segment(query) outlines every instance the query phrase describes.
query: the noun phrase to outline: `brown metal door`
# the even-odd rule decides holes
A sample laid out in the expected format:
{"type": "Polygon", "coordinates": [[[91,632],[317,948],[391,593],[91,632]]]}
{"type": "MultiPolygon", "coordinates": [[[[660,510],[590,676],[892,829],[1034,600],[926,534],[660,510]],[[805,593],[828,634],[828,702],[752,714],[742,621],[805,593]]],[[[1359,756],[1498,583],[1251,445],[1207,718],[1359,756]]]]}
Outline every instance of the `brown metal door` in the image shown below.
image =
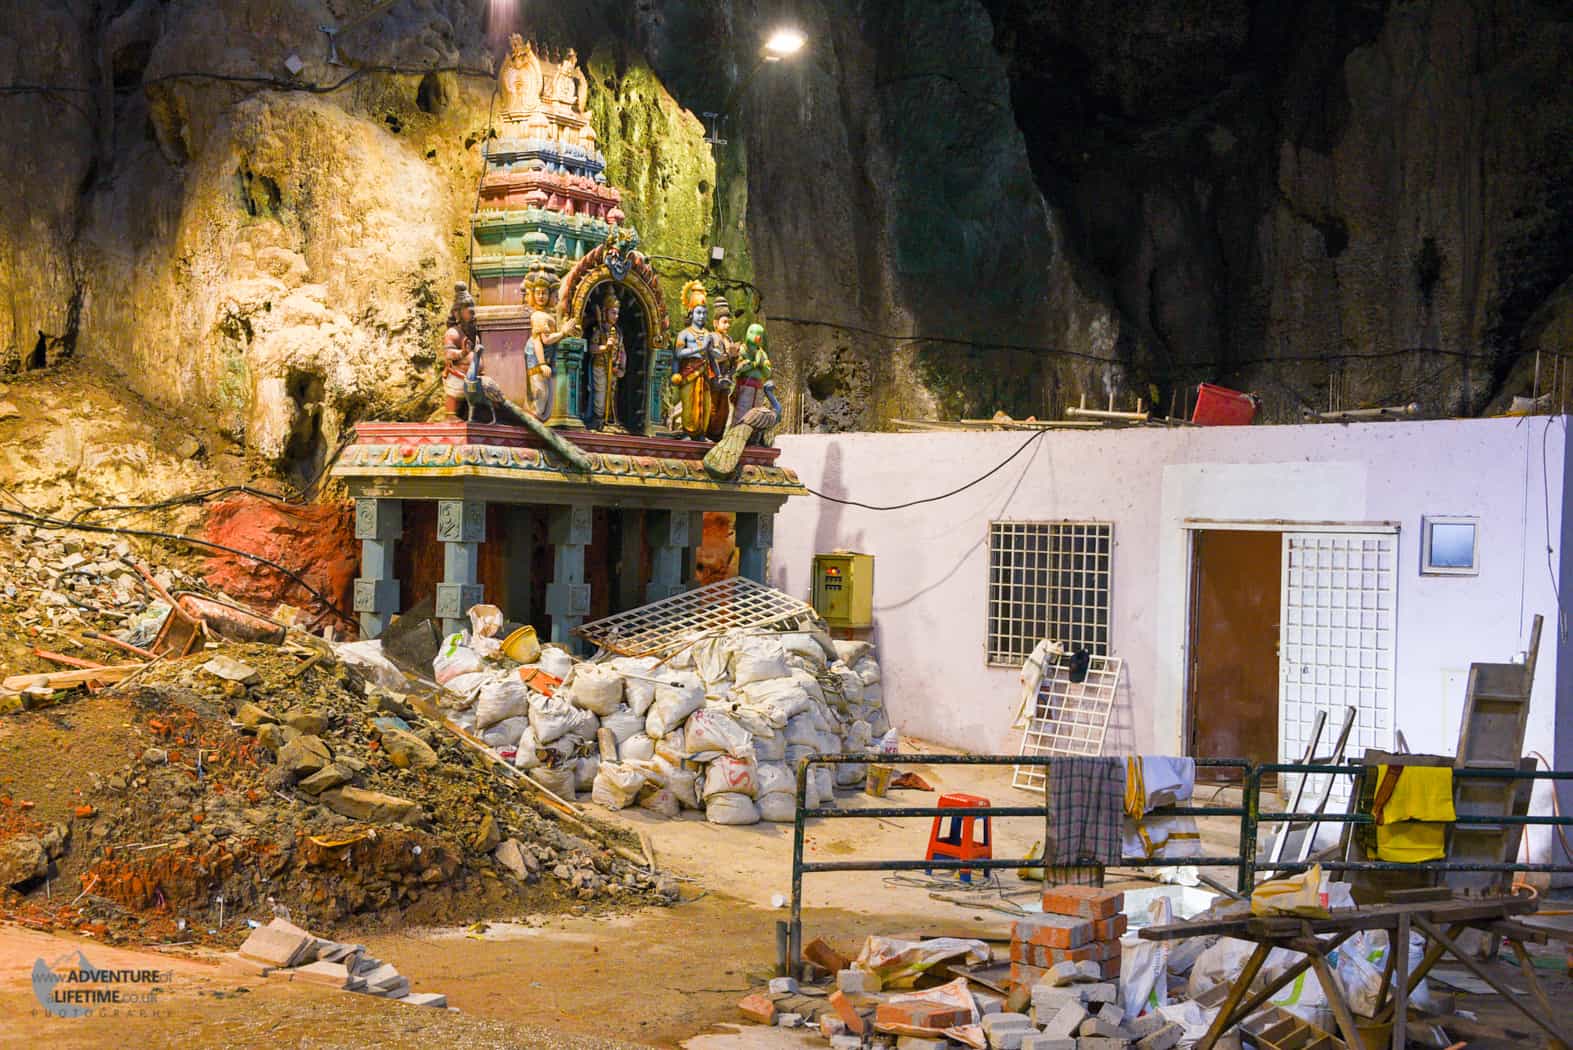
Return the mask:
{"type": "Polygon", "coordinates": [[[1279,663],[1278,651],[1282,572],[1282,533],[1265,531],[1200,530],[1193,533],[1193,559],[1189,705],[1191,755],[1200,758],[1243,758],[1255,762],[1276,762],[1278,747],[1279,663]]]}

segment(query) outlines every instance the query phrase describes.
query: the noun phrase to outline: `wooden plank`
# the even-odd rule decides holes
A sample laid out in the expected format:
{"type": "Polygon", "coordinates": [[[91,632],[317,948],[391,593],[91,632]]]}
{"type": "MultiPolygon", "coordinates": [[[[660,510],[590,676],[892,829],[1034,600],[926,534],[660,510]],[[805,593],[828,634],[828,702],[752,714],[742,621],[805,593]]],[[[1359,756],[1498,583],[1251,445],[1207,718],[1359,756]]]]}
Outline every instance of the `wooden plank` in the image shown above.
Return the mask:
{"type": "Polygon", "coordinates": [[[1458,946],[1454,940],[1434,925],[1424,916],[1416,915],[1413,920],[1429,938],[1438,943],[1476,976],[1494,989],[1499,996],[1555,1039],[1565,1044],[1573,1038],[1559,1029],[1554,1020],[1542,1016],[1534,1010],[1519,996],[1515,996],[1509,987],[1502,983],[1490,969],[1483,966],[1458,946]]]}
{"type": "Polygon", "coordinates": [[[16,675],[5,678],[0,684],[6,689],[19,692],[35,686],[42,686],[53,689],[66,688],[94,682],[105,684],[117,682],[144,666],[139,663],[135,664],[112,665],[58,672],[16,675]]]}
{"type": "MultiPolygon", "coordinates": [[[[1558,1012],[1553,1009],[1546,992],[1534,968],[1531,958],[1521,942],[1512,939],[1509,943],[1519,963],[1530,990],[1546,1015],[1554,1019],[1558,1012]]],[[[1554,1038],[1550,1041],[1552,1050],[1568,1050],[1566,1042],[1554,1038]]]]}

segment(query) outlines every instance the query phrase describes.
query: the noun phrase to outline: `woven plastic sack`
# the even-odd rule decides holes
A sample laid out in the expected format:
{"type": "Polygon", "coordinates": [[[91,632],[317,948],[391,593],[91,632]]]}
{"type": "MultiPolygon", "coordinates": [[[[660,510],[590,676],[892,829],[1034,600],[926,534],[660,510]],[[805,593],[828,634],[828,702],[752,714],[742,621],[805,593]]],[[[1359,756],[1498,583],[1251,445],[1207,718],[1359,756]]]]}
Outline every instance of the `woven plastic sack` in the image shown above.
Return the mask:
{"type": "Polygon", "coordinates": [[[705,698],[703,686],[696,675],[681,672],[664,676],[663,683],[657,686],[654,701],[646,716],[646,732],[653,738],[663,737],[680,726],[695,711],[703,707],[705,698]]]}
{"type": "Polygon", "coordinates": [[[786,743],[783,735],[771,732],[767,734],[759,734],[753,735],[753,743],[756,760],[762,763],[767,762],[784,762],[786,755],[786,743]]]}
{"type": "Polygon", "coordinates": [[[639,807],[656,813],[669,819],[677,818],[681,808],[679,799],[669,787],[648,788],[641,793],[638,799],[639,807]]]}
{"type": "Polygon", "coordinates": [[[446,636],[433,662],[434,677],[438,684],[445,684],[459,675],[484,670],[484,661],[480,655],[464,645],[464,636],[461,632],[446,636]]]}
{"type": "Polygon", "coordinates": [[[732,641],[723,635],[701,639],[691,647],[694,668],[702,680],[707,683],[717,682],[727,676],[730,652],[732,641]]]}
{"type": "Polygon", "coordinates": [[[476,723],[483,730],[506,719],[528,716],[532,693],[521,681],[511,675],[489,682],[480,689],[475,703],[476,723]]]}
{"type": "Polygon", "coordinates": [[[775,793],[784,793],[795,795],[796,785],[795,776],[784,764],[760,762],[756,767],[757,797],[775,793]]]}
{"type": "Polygon", "coordinates": [[[816,787],[816,793],[821,805],[831,805],[834,801],[835,776],[831,768],[827,766],[817,766],[810,769],[810,776],[814,779],[816,787]]]}
{"type": "Polygon", "coordinates": [[[608,666],[624,677],[624,697],[628,705],[635,714],[644,716],[653,701],[657,683],[653,680],[658,674],[654,657],[620,657],[609,661],[608,666]]]}
{"type": "Polygon", "coordinates": [[[747,825],[759,822],[760,818],[759,811],[753,800],[746,795],[728,792],[706,797],[704,809],[707,822],[721,825],[747,825]]]}
{"type": "Polygon", "coordinates": [[[624,680],[614,669],[596,664],[581,664],[576,667],[567,698],[576,706],[600,716],[610,714],[623,704],[624,680]]]}
{"type": "Polygon", "coordinates": [[[491,638],[498,635],[504,621],[503,613],[497,606],[489,604],[478,604],[470,607],[467,614],[470,621],[472,638],[491,638]]]}
{"type": "Polygon", "coordinates": [[[621,707],[601,718],[600,727],[611,730],[617,744],[621,745],[633,736],[643,732],[646,720],[626,707],[621,707]]]}
{"type": "Polygon", "coordinates": [[[798,656],[814,667],[823,668],[827,662],[827,656],[813,635],[806,632],[789,632],[779,635],[779,642],[786,657],[798,656]]]}
{"type": "Polygon", "coordinates": [[[731,666],[733,679],[738,686],[745,686],[753,683],[788,677],[790,673],[786,663],[783,647],[778,639],[762,637],[743,638],[734,648],[731,666]]]}
{"type": "Polygon", "coordinates": [[[549,645],[543,647],[537,663],[541,670],[561,680],[566,679],[574,666],[573,658],[569,653],[558,647],[549,645]]]}
{"type": "Polygon", "coordinates": [[[575,761],[575,789],[581,791],[590,789],[599,771],[601,760],[598,754],[591,754],[578,757],[575,761]]]}
{"type": "Polygon", "coordinates": [[[882,673],[879,663],[871,657],[866,657],[853,665],[852,669],[858,674],[865,688],[880,683],[882,673]]]}
{"type": "Polygon", "coordinates": [[[782,792],[777,792],[760,796],[755,802],[762,820],[774,823],[794,823],[796,816],[795,795],[782,792]]]}
{"type": "Polygon", "coordinates": [[[572,762],[556,767],[542,766],[530,771],[528,775],[541,786],[563,798],[572,800],[575,795],[575,769],[572,762]]]}
{"type": "Polygon", "coordinates": [[[668,774],[667,787],[684,808],[697,810],[702,808],[701,801],[698,793],[699,789],[698,779],[699,775],[695,770],[675,769],[668,774]]]}
{"type": "Polygon", "coordinates": [[[694,758],[701,760],[721,754],[743,759],[752,758],[754,753],[751,735],[728,715],[718,709],[706,707],[694,712],[687,720],[684,727],[684,749],[694,758]]]}
{"type": "Polygon", "coordinates": [[[618,763],[603,763],[594,778],[591,800],[610,809],[620,810],[634,803],[647,780],[640,771],[618,763]]]}
{"type": "Polygon", "coordinates": [[[751,760],[741,760],[725,755],[710,762],[706,768],[704,796],[707,800],[713,795],[721,793],[738,793],[753,798],[757,792],[756,764],[751,760]]]}
{"type": "Polygon", "coordinates": [[[578,722],[579,711],[565,701],[554,697],[549,698],[537,695],[531,703],[529,711],[529,723],[541,745],[549,744],[568,734],[578,722]]]}
{"type": "Polygon", "coordinates": [[[495,749],[516,747],[521,737],[529,728],[527,717],[520,715],[495,723],[481,731],[481,738],[487,745],[495,749]]]}
{"type": "Polygon", "coordinates": [[[655,752],[655,742],[647,735],[641,732],[634,735],[619,744],[618,751],[620,760],[624,762],[636,760],[648,760],[652,758],[655,752]]]}
{"type": "Polygon", "coordinates": [[[850,667],[860,661],[872,651],[872,643],[861,640],[836,640],[832,643],[836,654],[836,658],[850,667]]]}
{"type": "Polygon", "coordinates": [[[517,750],[512,762],[515,768],[526,770],[534,769],[541,764],[539,742],[533,730],[527,724],[515,746],[517,750]]]}

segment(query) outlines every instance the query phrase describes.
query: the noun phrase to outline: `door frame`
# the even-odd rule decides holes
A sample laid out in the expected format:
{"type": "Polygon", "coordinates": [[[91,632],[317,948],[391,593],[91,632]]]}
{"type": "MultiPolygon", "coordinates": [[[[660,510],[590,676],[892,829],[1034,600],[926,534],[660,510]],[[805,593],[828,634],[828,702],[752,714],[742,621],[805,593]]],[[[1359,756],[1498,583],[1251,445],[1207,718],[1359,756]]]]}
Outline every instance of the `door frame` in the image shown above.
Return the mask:
{"type": "MultiPolygon", "coordinates": [[[[1346,521],[1314,521],[1283,519],[1229,519],[1187,518],[1180,524],[1184,533],[1186,598],[1182,651],[1183,689],[1181,700],[1181,754],[1189,756],[1192,750],[1195,705],[1192,693],[1194,682],[1192,670],[1197,592],[1196,532],[1205,531],[1268,531],[1282,533],[1383,533],[1400,534],[1400,523],[1393,521],[1350,522],[1346,521]]],[[[1280,582],[1280,602],[1286,592],[1288,577],[1286,572],[1280,582]]],[[[1282,665],[1280,661],[1280,692],[1273,698],[1276,704],[1282,705],[1282,665]]],[[[1286,759],[1280,754],[1278,761],[1297,761],[1301,755],[1286,759]]],[[[1398,578],[1395,574],[1394,587],[1396,597],[1398,578]]]]}

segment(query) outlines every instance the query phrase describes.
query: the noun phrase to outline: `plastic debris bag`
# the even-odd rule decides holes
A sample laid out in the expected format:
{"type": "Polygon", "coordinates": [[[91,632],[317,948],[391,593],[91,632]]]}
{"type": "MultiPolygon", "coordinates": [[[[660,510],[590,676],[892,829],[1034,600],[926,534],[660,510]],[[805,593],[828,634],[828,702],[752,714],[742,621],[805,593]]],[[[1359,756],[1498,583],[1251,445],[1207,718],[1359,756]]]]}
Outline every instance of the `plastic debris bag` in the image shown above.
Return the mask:
{"type": "Polygon", "coordinates": [[[475,704],[476,724],[483,729],[509,718],[528,716],[532,694],[525,684],[509,674],[492,680],[479,689],[475,704]]]}
{"type": "Polygon", "coordinates": [[[446,636],[433,662],[433,671],[436,682],[445,685],[452,679],[462,674],[477,672],[484,669],[484,662],[482,657],[464,644],[465,638],[461,632],[446,636]]]}
{"type": "Polygon", "coordinates": [[[544,765],[530,771],[527,775],[543,788],[565,799],[572,800],[575,795],[575,770],[574,763],[570,762],[564,765],[553,767],[544,765]]]}
{"type": "Polygon", "coordinates": [[[458,675],[450,679],[439,693],[439,703],[454,710],[467,710],[472,708],[478,696],[480,689],[495,680],[490,672],[476,671],[458,675]]]}
{"type": "Polygon", "coordinates": [[[632,737],[643,732],[646,720],[626,707],[621,707],[602,717],[600,727],[610,730],[619,746],[632,737]]]}
{"type": "Polygon", "coordinates": [[[657,686],[654,701],[647,714],[646,731],[653,738],[663,737],[681,725],[694,712],[703,707],[705,698],[703,685],[695,674],[678,672],[664,676],[662,683],[657,686]]]}
{"type": "Polygon", "coordinates": [[[758,823],[760,819],[759,811],[754,801],[747,795],[731,792],[725,792],[706,797],[704,805],[705,817],[708,822],[720,825],[746,825],[758,823]]]}
{"type": "Polygon", "coordinates": [[[546,673],[560,680],[565,680],[574,666],[573,657],[565,650],[554,645],[547,645],[542,647],[537,663],[540,669],[546,673]]]}
{"type": "Polygon", "coordinates": [[[756,767],[757,796],[775,793],[785,793],[795,796],[796,786],[795,776],[784,764],[759,762],[756,767]]]}
{"type": "Polygon", "coordinates": [[[834,803],[835,778],[831,768],[827,766],[815,766],[810,771],[810,776],[815,779],[816,792],[820,805],[830,805],[834,803]]]}
{"type": "Polygon", "coordinates": [[[833,640],[833,645],[836,658],[849,666],[853,666],[872,651],[872,643],[864,640],[833,640]]]}
{"type": "Polygon", "coordinates": [[[706,683],[716,682],[726,677],[731,645],[731,640],[725,636],[714,636],[701,639],[691,647],[693,666],[702,680],[706,683]]]}
{"type": "Polygon", "coordinates": [[[755,801],[762,820],[774,823],[795,823],[796,803],[794,794],[780,792],[762,795],[755,801]]]}
{"type": "Polygon", "coordinates": [[[721,793],[738,793],[754,798],[758,788],[755,763],[751,760],[741,760],[726,755],[711,761],[706,768],[704,791],[705,798],[721,793]]]}
{"type": "Polygon", "coordinates": [[[1258,916],[1289,914],[1312,918],[1324,918],[1329,915],[1321,893],[1322,871],[1320,864],[1313,864],[1308,870],[1289,876],[1264,882],[1256,886],[1251,897],[1251,913],[1258,916]]]}
{"type": "Polygon", "coordinates": [[[624,698],[633,713],[643,717],[653,701],[657,683],[654,679],[658,674],[656,657],[620,657],[609,661],[608,665],[624,678],[624,698]]]}
{"type": "Polygon", "coordinates": [[[472,638],[492,638],[498,634],[504,622],[502,611],[496,606],[491,604],[478,604],[470,607],[467,614],[470,622],[472,638]]]}
{"type": "Polygon", "coordinates": [[[575,761],[575,789],[581,791],[590,789],[598,773],[601,762],[598,754],[591,754],[578,757],[575,761]]]}
{"type": "Polygon", "coordinates": [[[564,700],[536,695],[530,704],[529,717],[530,725],[542,745],[549,744],[570,733],[578,721],[579,711],[564,700]]]}
{"type": "MultiPolygon", "coordinates": [[[[1126,1021],[1168,1004],[1167,965],[1170,943],[1137,939],[1134,943],[1122,943],[1119,990],[1126,1021]]],[[[1169,897],[1157,896],[1150,901],[1147,910],[1150,925],[1166,925],[1172,921],[1172,905],[1169,897]]]]}
{"type": "Polygon", "coordinates": [[[578,707],[599,716],[610,714],[622,705],[624,689],[624,680],[616,671],[602,665],[585,663],[577,665],[569,690],[568,700],[578,707]]]}
{"type": "Polygon", "coordinates": [[[528,727],[528,721],[526,718],[526,726],[515,745],[516,751],[513,761],[515,768],[526,770],[534,769],[541,764],[539,741],[532,729],[528,727]]]}
{"type": "Polygon", "coordinates": [[[762,762],[783,762],[786,756],[786,745],[784,737],[773,732],[765,734],[757,734],[753,736],[753,744],[757,761],[762,762]]]}
{"type": "Polygon", "coordinates": [[[827,656],[812,634],[805,632],[787,632],[779,635],[779,641],[785,654],[789,657],[798,656],[814,667],[823,668],[827,662],[827,656]]]}
{"type": "Polygon", "coordinates": [[[658,788],[648,788],[641,793],[638,799],[638,807],[649,810],[669,819],[677,818],[681,809],[679,799],[668,786],[658,788]]]}
{"type": "MultiPolygon", "coordinates": [[[[884,989],[910,987],[918,976],[942,962],[959,959],[969,963],[986,963],[992,960],[992,951],[984,941],[946,937],[915,941],[879,936],[869,936],[855,961],[855,968],[880,976],[884,989]]],[[[930,989],[921,994],[928,996],[941,989],[930,989]]],[[[965,986],[965,978],[957,978],[958,982],[965,986]]]]}
{"type": "Polygon", "coordinates": [[[748,637],[743,639],[734,647],[731,667],[734,680],[739,687],[753,683],[789,677],[784,650],[778,639],[763,637],[748,637]]]}
{"type": "Polygon", "coordinates": [[[356,669],[374,684],[388,690],[403,694],[410,691],[410,684],[400,669],[383,654],[381,641],[377,639],[368,639],[354,642],[333,644],[334,655],[344,663],[356,669]]]}
{"type": "Polygon", "coordinates": [[[652,758],[655,752],[655,742],[647,735],[641,732],[635,734],[619,744],[618,749],[619,759],[624,762],[636,760],[648,760],[652,758]]]}
{"type": "Polygon", "coordinates": [[[591,800],[610,809],[619,810],[632,804],[647,781],[642,772],[622,764],[612,763],[602,763],[594,779],[591,800]]]}
{"type": "Polygon", "coordinates": [[[528,718],[522,714],[497,722],[481,730],[481,738],[489,746],[495,749],[516,746],[524,732],[529,729],[528,718]]]}
{"type": "Polygon", "coordinates": [[[694,712],[687,720],[684,727],[684,749],[698,760],[725,753],[735,758],[751,758],[755,755],[751,735],[723,711],[707,707],[694,712]]]}
{"type": "Polygon", "coordinates": [[[674,769],[667,776],[667,788],[684,808],[696,810],[703,808],[698,792],[698,779],[699,775],[696,771],[683,769],[674,769]]]}
{"type": "Polygon", "coordinates": [[[877,661],[870,656],[866,656],[851,667],[858,675],[865,688],[873,686],[881,681],[881,668],[877,661]]]}

